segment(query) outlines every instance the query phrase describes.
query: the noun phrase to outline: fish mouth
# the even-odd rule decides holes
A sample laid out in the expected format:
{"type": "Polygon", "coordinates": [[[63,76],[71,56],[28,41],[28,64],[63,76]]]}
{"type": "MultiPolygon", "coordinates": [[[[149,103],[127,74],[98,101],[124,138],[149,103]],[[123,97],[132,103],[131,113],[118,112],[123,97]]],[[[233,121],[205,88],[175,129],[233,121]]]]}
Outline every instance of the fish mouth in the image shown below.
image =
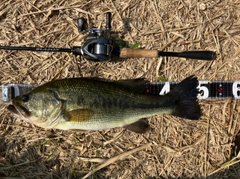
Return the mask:
{"type": "Polygon", "coordinates": [[[18,116],[25,118],[29,118],[31,116],[31,112],[27,109],[21,105],[9,105],[7,108],[10,112],[18,116]]]}

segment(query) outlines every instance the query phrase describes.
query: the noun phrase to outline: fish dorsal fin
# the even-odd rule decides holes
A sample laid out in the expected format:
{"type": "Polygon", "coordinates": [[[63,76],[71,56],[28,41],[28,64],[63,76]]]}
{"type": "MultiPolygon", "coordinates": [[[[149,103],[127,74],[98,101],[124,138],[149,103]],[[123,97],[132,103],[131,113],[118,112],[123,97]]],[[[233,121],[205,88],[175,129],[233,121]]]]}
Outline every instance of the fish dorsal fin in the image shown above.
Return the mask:
{"type": "Polygon", "coordinates": [[[141,119],[140,120],[131,124],[125,126],[123,127],[131,131],[138,133],[146,133],[150,128],[149,124],[145,121],[145,120],[141,119]]]}
{"type": "Polygon", "coordinates": [[[131,91],[133,91],[141,94],[145,92],[146,88],[146,84],[150,82],[148,81],[143,78],[138,78],[136,79],[129,79],[116,81],[112,82],[115,83],[124,87],[131,91]]]}
{"type": "Polygon", "coordinates": [[[135,91],[133,92],[139,93],[141,94],[145,92],[147,82],[148,84],[149,82],[149,81],[143,78],[130,79],[118,80],[118,81],[101,78],[95,77],[85,77],[85,79],[93,80],[102,82],[111,83],[115,84],[124,88],[130,91],[135,91]]]}
{"type": "Polygon", "coordinates": [[[75,109],[77,110],[68,111],[63,114],[65,120],[71,122],[84,122],[90,120],[93,115],[94,115],[94,111],[90,109],[75,109]]]}

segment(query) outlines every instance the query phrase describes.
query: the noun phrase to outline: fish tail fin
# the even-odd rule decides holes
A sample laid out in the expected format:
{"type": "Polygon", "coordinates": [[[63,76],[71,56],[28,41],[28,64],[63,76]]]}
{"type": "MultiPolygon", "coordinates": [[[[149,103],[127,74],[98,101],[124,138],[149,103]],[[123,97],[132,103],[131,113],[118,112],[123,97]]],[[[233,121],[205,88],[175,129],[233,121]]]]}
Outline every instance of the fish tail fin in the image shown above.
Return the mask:
{"type": "Polygon", "coordinates": [[[201,109],[199,104],[197,100],[197,91],[198,81],[196,77],[192,76],[190,76],[182,81],[178,84],[177,84],[175,88],[169,92],[169,95],[176,95],[177,97],[176,101],[176,106],[172,112],[171,114],[175,116],[181,117],[189,119],[196,120],[200,118],[201,116],[201,109]]]}

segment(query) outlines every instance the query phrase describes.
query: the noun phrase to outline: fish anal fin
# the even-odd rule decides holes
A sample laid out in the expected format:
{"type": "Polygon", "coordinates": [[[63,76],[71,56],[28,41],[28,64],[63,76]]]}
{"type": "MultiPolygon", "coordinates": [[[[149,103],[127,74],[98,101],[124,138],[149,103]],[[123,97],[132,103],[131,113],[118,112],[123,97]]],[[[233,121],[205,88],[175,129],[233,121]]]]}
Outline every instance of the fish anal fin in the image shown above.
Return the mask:
{"type": "Polygon", "coordinates": [[[73,122],[84,122],[90,120],[93,115],[94,115],[94,111],[90,109],[78,109],[74,110],[68,111],[64,113],[64,118],[66,121],[73,122]]]}
{"type": "Polygon", "coordinates": [[[145,121],[145,120],[141,119],[140,120],[128,125],[127,125],[123,127],[131,131],[138,133],[146,133],[150,128],[149,124],[145,121]]]}
{"type": "Polygon", "coordinates": [[[88,130],[76,129],[70,129],[69,131],[75,132],[79,132],[84,133],[88,132],[88,130]]]}

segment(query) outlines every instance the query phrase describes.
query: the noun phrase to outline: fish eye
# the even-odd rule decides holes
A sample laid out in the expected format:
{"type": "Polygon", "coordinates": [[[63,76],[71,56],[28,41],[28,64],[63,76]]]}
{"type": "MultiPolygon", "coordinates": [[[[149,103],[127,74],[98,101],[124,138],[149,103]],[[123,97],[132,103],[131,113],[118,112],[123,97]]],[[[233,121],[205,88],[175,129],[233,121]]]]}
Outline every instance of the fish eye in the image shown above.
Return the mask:
{"type": "Polygon", "coordinates": [[[22,99],[23,102],[27,102],[29,99],[30,98],[26,95],[23,95],[21,99],[22,99]]]}

